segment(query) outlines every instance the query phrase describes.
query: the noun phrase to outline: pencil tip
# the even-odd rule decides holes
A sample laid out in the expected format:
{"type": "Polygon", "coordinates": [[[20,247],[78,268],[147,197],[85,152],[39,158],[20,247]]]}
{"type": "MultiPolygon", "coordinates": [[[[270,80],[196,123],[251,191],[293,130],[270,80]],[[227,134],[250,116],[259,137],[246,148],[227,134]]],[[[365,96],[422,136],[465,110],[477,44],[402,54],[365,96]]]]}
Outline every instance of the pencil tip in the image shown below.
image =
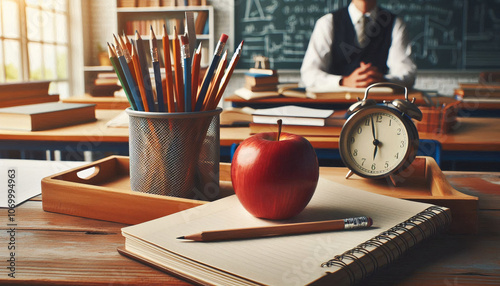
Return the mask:
{"type": "Polygon", "coordinates": [[[186,237],[184,236],[180,236],[175,239],[184,239],[186,237]]]}

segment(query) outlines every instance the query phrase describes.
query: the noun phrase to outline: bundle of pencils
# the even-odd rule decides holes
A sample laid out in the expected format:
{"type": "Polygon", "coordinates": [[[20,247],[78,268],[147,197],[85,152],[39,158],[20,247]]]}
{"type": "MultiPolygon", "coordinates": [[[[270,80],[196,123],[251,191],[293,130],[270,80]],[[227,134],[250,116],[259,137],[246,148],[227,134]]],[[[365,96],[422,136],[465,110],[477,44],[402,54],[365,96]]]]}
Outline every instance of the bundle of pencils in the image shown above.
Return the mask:
{"type": "Polygon", "coordinates": [[[157,112],[192,112],[212,110],[216,108],[220,101],[241,54],[243,41],[239,45],[228,64],[227,53],[224,49],[228,36],[222,33],[210,63],[200,85],[200,78],[201,42],[191,56],[189,38],[185,35],[178,36],[176,27],[171,42],[164,24],[162,38],[163,56],[165,71],[165,78],[163,82],[160,65],[160,53],[158,49],[158,40],[151,26],[150,29],[150,43],[151,63],[148,63],[141,36],[136,30],[135,41],[130,41],[126,34],[120,37],[114,36],[114,44],[108,43],[108,51],[111,62],[127,97],[132,109],[136,111],[157,112]],[[154,82],[154,90],[148,67],[153,68],[154,82]],[[170,53],[172,48],[172,58],[170,53]]]}

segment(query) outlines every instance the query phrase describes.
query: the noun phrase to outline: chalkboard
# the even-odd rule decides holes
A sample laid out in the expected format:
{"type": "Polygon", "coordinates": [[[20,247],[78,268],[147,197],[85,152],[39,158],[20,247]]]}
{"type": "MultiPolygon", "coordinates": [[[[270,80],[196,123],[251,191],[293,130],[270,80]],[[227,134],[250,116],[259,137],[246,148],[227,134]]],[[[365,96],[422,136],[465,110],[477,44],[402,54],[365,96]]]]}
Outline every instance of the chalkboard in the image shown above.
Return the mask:
{"type": "MultiPolygon", "coordinates": [[[[378,4],[403,18],[408,28],[416,64],[420,70],[457,70],[474,69],[483,70],[500,68],[500,0],[380,0],[378,4]]],[[[235,42],[245,41],[243,55],[238,64],[238,68],[248,68],[254,65],[253,56],[262,55],[270,59],[271,69],[299,69],[309,41],[316,20],[327,13],[349,5],[350,1],[345,0],[235,0],[235,42]]]]}

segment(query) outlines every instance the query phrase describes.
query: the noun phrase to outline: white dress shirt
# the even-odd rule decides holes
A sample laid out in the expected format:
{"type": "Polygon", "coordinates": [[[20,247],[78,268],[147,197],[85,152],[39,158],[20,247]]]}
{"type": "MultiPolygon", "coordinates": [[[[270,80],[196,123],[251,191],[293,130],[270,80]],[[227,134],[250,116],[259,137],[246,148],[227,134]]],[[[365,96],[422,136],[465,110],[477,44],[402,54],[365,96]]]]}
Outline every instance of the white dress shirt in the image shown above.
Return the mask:
{"type": "MultiPolygon", "coordinates": [[[[327,73],[331,60],[331,48],[333,40],[333,15],[330,13],[320,18],[316,23],[300,70],[302,83],[306,87],[324,87],[328,86],[335,87],[339,87],[342,76],[327,73]]],[[[410,88],[414,85],[416,73],[416,66],[411,57],[411,47],[408,38],[406,27],[402,19],[396,17],[392,33],[392,42],[388,54],[387,65],[389,69],[384,78],[388,81],[400,84],[410,88]]],[[[358,33],[360,24],[363,13],[356,8],[352,2],[348,7],[349,15],[357,33],[358,33]]],[[[372,17],[376,15],[378,8],[364,15],[372,17]]]]}

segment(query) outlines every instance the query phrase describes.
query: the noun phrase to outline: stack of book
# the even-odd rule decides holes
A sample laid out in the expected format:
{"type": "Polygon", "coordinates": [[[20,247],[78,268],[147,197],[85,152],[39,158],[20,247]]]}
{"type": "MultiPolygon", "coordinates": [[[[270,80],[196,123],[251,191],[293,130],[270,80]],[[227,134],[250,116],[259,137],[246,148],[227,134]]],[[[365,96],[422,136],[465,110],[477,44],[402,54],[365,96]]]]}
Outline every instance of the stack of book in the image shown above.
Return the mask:
{"type": "Polygon", "coordinates": [[[96,120],[95,111],[95,104],[80,104],[74,103],[48,102],[47,103],[31,104],[19,106],[0,108],[0,129],[34,131],[44,130],[77,124],[89,122],[96,120]]]}
{"type": "Polygon", "coordinates": [[[290,133],[303,136],[339,136],[341,129],[345,122],[345,110],[336,111],[302,107],[290,105],[273,108],[258,109],[253,112],[252,117],[252,121],[250,124],[250,132],[253,134],[264,132],[277,132],[277,120],[282,119],[282,132],[290,133]]]}
{"type": "Polygon", "coordinates": [[[0,107],[9,107],[14,106],[31,104],[49,102],[54,102],[59,101],[59,95],[50,95],[49,92],[50,81],[38,81],[34,82],[12,83],[5,84],[1,84],[0,91],[0,107]]]}
{"type": "Polygon", "coordinates": [[[456,99],[461,100],[464,102],[490,103],[500,103],[500,83],[496,82],[486,82],[484,83],[460,83],[459,88],[455,90],[456,99]]]}
{"type": "Polygon", "coordinates": [[[251,69],[245,73],[245,87],[250,90],[255,92],[264,91],[277,91],[279,81],[278,76],[276,70],[264,69],[251,69]]]}
{"type": "MultiPolygon", "coordinates": [[[[150,30],[150,27],[154,27],[152,28],[156,30],[161,30],[166,23],[165,19],[150,19],[148,20],[131,20],[126,22],[125,25],[125,33],[128,35],[134,35],[136,30],[137,31],[141,34],[148,34],[150,30]]],[[[177,23],[176,19],[171,19],[175,21],[174,22],[174,23],[170,25],[177,25],[177,23]]]]}
{"type": "Polygon", "coordinates": [[[207,0],[118,0],[117,7],[121,8],[136,7],[158,7],[162,6],[165,7],[172,6],[170,7],[181,6],[207,6],[207,0]]]}
{"type": "Polygon", "coordinates": [[[279,96],[280,94],[278,91],[279,78],[276,70],[268,69],[264,69],[250,68],[245,74],[245,86],[236,90],[235,94],[247,100],[259,98],[268,97],[279,96]]]}
{"type": "Polygon", "coordinates": [[[94,81],[94,84],[89,91],[90,95],[98,97],[107,96],[113,96],[115,91],[122,89],[121,85],[116,74],[114,73],[99,73],[94,81]]]}
{"type": "Polygon", "coordinates": [[[458,124],[457,117],[462,104],[462,102],[449,97],[444,98],[439,98],[439,102],[434,106],[418,106],[422,113],[422,120],[418,121],[415,120],[414,122],[419,132],[430,133],[438,133],[445,134],[450,132],[458,124]]]}

